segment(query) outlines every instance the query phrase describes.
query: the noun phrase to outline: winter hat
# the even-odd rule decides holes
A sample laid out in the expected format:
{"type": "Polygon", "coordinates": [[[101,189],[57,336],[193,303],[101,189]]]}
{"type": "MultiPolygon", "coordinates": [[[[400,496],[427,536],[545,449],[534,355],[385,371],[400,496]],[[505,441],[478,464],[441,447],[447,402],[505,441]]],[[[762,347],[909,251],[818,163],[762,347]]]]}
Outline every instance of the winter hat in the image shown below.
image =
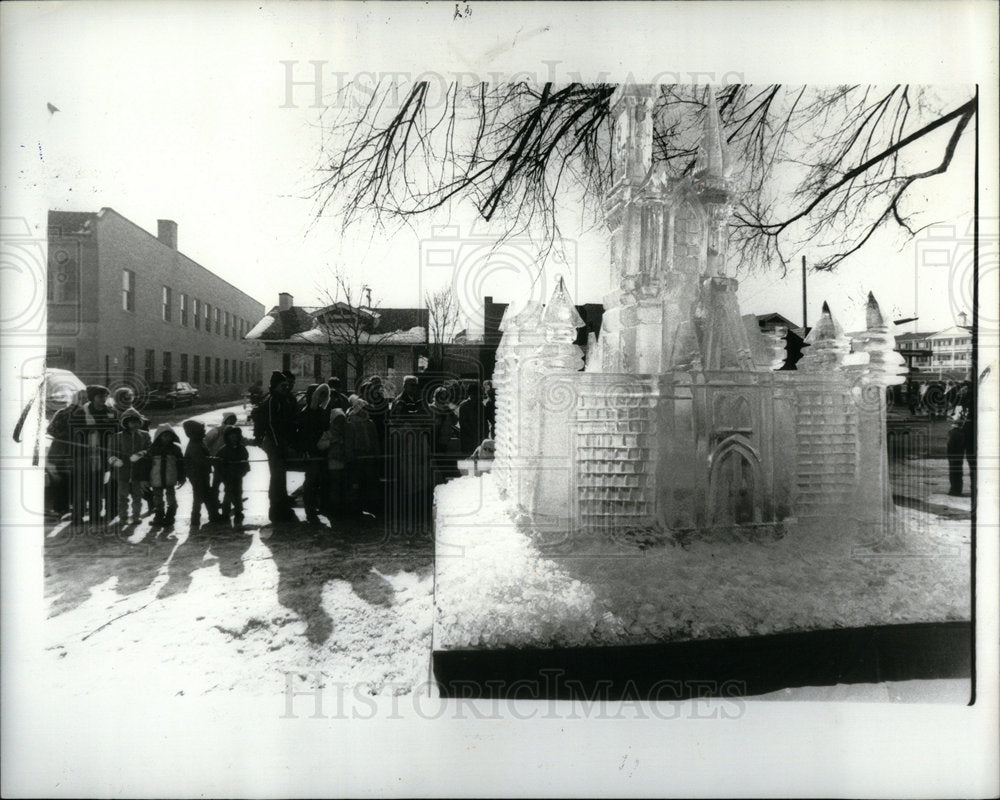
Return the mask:
{"type": "Polygon", "coordinates": [[[326,384],[320,384],[313,393],[311,400],[310,407],[314,409],[321,409],[326,407],[330,399],[331,392],[330,387],[326,384]]]}
{"type": "Polygon", "coordinates": [[[281,374],[288,383],[291,387],[295,382],[296,378],[294,374],[289,370],[283,370],[281,374]]]}
{"type": "Polygon", "coordinates": [[[127,428],[126,424],[128,420],[136,420],[140,427],[147,419],[133,407],[130,407],[123,412],[120,424],[123,429],[127,428]]]}
{"type": "Polygon", "coordinates": [[[237,414],[230,412],[224,415],[222,419],[222,423],[224,426],[235,425],[237,421],[237,414]]]}
{"type": "Polygon", "coordinates": [[[223,441],[227,443],[239,444],[242,443],[242,430],[238,427],[234,425],[227,425],[223,431],[223,441]]]}
{"type": "Polygon", "coordinates": [[[108,389],[101,385],[89,385],[86,387],[87,399],[92,403],[96,396],[100,394],[107,396],[110,394],[108,389]]]}
{"type": "Polygon", "coordinates": [[[286,378],[284,374],[280,371],[274,370],[276,371],[272,371],[270,378],[270,389],[273,390],[281,383],[286,382],[286,378]]]}
{"type": "Polygon", "coordinates": [[[172,426],[168,423],[161,423],[156,429],[153,439],[154,442],[158,441],[163,435],[167,433],[171,434],[175,442],[179,439],[172,426]]]}
{"type": "Polygon", "coordinates": [[[206,430],[204,424],[199,421],[192,419],[190,419],[183,422],[182,425],[184,431],[188,438],[195,441],[200,441],[204,439],[206,430]]]}

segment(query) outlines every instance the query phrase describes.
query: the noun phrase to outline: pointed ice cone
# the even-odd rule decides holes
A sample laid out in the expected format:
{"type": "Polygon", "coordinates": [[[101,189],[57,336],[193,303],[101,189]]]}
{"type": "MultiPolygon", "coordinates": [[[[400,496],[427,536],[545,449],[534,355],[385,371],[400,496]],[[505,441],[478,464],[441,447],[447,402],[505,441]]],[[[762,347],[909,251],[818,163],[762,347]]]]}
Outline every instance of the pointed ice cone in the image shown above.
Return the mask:
{"type": "Polygon", "coordinates": [[[866,310],[866,328],[869,330],[885,327],[885,321],[881,313],[880,308],[872,292],[869,292],[866,310]]]}
{"type": "Polygon", "coordinates": [[[707,87],[708,99],[706,107],[701,139],[699,143],[695,173],[699,178],[720,181],[726,180],[729,176],[730,168],[726,145],[723,136],[717,104],[711,87],[707,87]]]}
{"type": "Polygon", "coordinates": [[[549,302],[546,306],[542,318],[542,323],[548,327],[558,327],[571,326],[574,330],[584,326],[584,321],[577,311],[566,288],[562,275],[558,275],[555,289],[549,302]]]}
{"type": "Polygon", "coordinates": [[[842,335],[842,330],[833,318],[828,304],[825,300],[822,307],[822,313],[820,319],[810,332],[806,339],[806,343],[811,344],[815,343],[819,341],[835,339],[842,335]]]}

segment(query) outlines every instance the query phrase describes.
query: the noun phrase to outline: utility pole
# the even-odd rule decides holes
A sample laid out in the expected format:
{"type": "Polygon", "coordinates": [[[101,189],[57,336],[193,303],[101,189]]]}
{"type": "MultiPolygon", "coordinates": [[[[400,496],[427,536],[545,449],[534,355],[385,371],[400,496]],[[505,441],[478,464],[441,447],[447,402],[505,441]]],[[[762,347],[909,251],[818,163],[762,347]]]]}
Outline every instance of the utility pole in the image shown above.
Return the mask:
{"type": "Polygon", "coordinates": [[[807,285],[806,262],[806,258],[804,254],[802,257],[802,292],[803,336],[805,336],[807,329],[807,285]]]}

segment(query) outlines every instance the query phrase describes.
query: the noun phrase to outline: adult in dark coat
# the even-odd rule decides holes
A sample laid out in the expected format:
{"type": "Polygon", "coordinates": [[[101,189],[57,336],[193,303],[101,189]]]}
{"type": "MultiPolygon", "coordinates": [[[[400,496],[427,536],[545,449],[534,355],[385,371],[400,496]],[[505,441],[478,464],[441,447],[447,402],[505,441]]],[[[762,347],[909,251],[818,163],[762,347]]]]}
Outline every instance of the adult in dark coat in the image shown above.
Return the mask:
{"type": "Polygon", "coordinates": [[[433,417],[421,398],[418,379],[413,375],[404,377],[402,390],[392,403],[387,428],[388,476],[391,487],[389,514],[391,527],[407,535],[423,531],[429,518],[431,492],[433,485],[431,462],[434,430],[433,417]]]}
{"type": "Polygon", "coordinates": [[[466,399],[461,402],[458,411],[458,418],[460,429],[460,437],[461,455],[465,458],[469,458],[472,454],[488,436],[488,424],[486,416],[486,410],[481,397],[480,386],[478,382],[472,382],[468,386],[466,399]]]}
{"type": "Polygon", "coordinates": [[[311,395],[309,406],[299,414],[299,449],[306,459],[305,478],[303,488],[303,504],[308,522],[315,525],[320,522],[317,513],[325,504],[325,497],[327,466],[327,456],[318,449],[319,440],[329,428],[330,412],[328,405],[330,401],[330,390],[326,384],[320,384],[311,395]]]}
{"type": "Polygon", "coordinates": [[[327,385],[330,390],[330,408],[335,407],[347,412],[351,406],[347,397],[340,391],[341,383],[339,377],[330,377],[327,381],[327,385]]]}
{"type": "Polygon", "coordinates": [[[271,373],[269,392],[260,406],[255,423],[254,437],[267,455],[270,474],[268,495],[269,499],[269,519],[273,522],[297,521],[287,489],[287,463],[289,450],[296,442],[297,405],[292,393],[287,374],[277,371],[271,373]]]}
{"type": "Polygon", "coordinates": [[[975,487],[975,436],[974,413],[971,391],[967,384],[959,393],[950,416],[950,427],[946,446],[949,469],[949,495],[961,496],[963,487],[963,468],[966,461],[969,466],[971,487],[975,487]]]}
{"type": "Polygon", "coordinates": [[[83,406],[75,409],[68,420],[73,460],[73,482],[72,487],[73,519],[74,523],[81,523],[86,509],[92,524],[108,520],[101,515],[104,498],[104,478],[108,465],[108,452],[112,437],[117,433],[119,426],[118,414],[107,402],[109,394],[107,388],[99,385],[91,385],[86,388],[88,400],[83,406]]]}
{"type": "Polygon", "coordinates": [[[71,506],[71,488],[73,473],[73,463],[70,421],[74,412],[85,405],[88,400],[86,390],[81,388],[68,406],[56,412],[45,431],[51,440],[46,457],[46,470],[48,474],[48,506],[60,516],[68,512],[71,506]]]}

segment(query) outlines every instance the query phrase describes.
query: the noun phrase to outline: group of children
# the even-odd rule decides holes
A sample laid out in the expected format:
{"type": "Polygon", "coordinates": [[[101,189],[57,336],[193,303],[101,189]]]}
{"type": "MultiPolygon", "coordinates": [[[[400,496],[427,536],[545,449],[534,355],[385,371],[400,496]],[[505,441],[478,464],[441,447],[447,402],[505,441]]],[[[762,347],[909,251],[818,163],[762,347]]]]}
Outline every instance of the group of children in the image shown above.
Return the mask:
{"type": "Polygon", "coordinates": [[[209,523],[233,521],[237,526],[243,523],[243,478],[249,471],[249,456],[234,414],[226,414],[220,427],[207,431],[203,423],[192,419],[182,423],[189,442],[182,454],[179,437],[170,424],[165,423],[158,426],[152,436],[143,427],[145,418],[133,408],[128,408],[120,418],[121,430],[112,437],[108,461],[117,485],[119,519],[123,522],[129,519],[129,498],[132,502],[131,519],[134,524],[139,522],[143,497],[147,490],[152,491],[153,525],[169,525],[174,522],[177,510],[176,490],[188,481],[193,489],[191,524],[196,527],[201,524],[201,509],[206,508],[209,523]],[[219,498],[220,486],[223,491],[221,504],[219,498]]]}

